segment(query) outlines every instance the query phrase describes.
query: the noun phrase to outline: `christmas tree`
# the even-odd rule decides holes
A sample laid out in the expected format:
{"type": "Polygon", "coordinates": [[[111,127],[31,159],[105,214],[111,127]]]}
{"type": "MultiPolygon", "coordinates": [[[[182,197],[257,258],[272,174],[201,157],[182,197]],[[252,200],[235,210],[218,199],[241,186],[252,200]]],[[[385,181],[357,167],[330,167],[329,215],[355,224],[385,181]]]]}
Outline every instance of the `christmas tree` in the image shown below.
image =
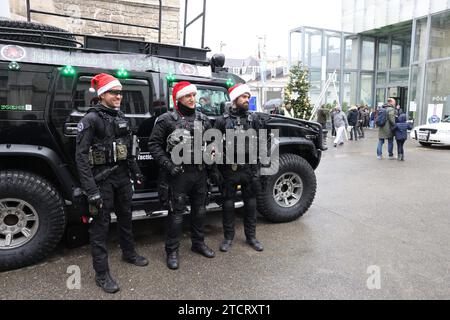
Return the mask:
{"type": "Polygon", "coordinates": [[[289,78],[289,82],[285,89],[285,98],[284,100],[285,104],[290,103],[294,111],[296,118],[305,119],[309,119],[311,115],[313,108],[310,101],[308,94],[310,86],[308,79],[308,70],[300,64],[291,68],[289,78]]]}

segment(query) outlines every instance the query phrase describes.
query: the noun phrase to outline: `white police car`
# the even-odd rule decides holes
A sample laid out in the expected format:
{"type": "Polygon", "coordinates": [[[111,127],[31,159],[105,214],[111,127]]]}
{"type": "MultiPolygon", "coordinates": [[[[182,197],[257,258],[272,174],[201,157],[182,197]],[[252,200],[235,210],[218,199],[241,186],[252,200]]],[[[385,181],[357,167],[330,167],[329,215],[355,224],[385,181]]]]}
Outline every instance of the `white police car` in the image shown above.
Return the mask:
{"type": "Polygon", "coordinates": [[[413,128],[410,134],[411,138],[418,141],[421,145],[425,146],[436,145],[446,145],[450,146],[450,117],[446,117],[444,120],[439,123],[432,124],[428,124],[420,126],[413,128]]]}

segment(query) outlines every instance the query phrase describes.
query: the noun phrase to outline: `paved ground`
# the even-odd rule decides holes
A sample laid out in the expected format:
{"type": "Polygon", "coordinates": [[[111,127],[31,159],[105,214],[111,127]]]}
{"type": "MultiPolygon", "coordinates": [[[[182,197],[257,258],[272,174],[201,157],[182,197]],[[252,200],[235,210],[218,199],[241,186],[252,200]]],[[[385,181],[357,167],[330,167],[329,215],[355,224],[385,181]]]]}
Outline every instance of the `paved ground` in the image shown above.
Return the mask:
{"type": "MultiPolygon", "coordinates": [[[[376,132],[367,133],[367,139],[327,150],[316,173],[318,181],[317,195],[313,205],[304,217],[294,222],[285,224],[272,224],[259,219],[258,236],[265,246],[264,252],[258,254],[244,244],[242,221],[238,222],[237,238],[231,252],[224,254],[217,251],[217,257],[209,260],[191,252],[186,232],[181,249],[181,268],[177,271],[170,271],[165,267],[164,242],[164,220],[135,222],[136,238],[139,252],[150,258],[151,264],[146,268],[137,268],[121,262],[115,231],[111,233],[110,260],[112,272],[122,289],[120,293],[112,296],[104,294],[94,284],[88,246],[73,250],[61,248],[44,262],[36,266],[0,274],[0,299],[239,299],[450,299],[450,207],[448,198],[450,182],[450,148],[423,148],[411,140],[406,143],[406,162],[376,159],[376,132]],[[68,290],[66,284],[69,275],[66,268],[75,264],[81,269],[81,290],[68,290]],[[368,289],[368,281],[372,288],[380,285],[380,289],[368,289]]],[[[208,216],[207,243],[217,250],[222,237],[220,212],[208,216]]]]}

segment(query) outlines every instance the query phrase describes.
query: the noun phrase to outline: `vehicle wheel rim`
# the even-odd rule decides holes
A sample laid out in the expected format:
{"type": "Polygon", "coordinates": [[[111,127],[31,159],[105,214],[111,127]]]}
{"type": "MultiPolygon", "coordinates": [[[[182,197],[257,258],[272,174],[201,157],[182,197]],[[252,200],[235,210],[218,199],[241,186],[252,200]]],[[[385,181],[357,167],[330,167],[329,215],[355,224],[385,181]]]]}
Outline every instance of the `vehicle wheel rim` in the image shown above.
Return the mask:
{"type": "Polygon", "coordinates": [[[290,208],[296,205],[300,201],[303,191],[303,185],[302,180],[299,175],[295,173],[290,172],[282,175],[278,179],[274,185],[273,192],[273,196],[276,203],[280,206],[284,208],[290,208]]]}
{"type": "Polygon", "coordinates": [[[37,213],[33,206],[23,200],[17,199],[9,198],[7,199],[0,199],[0,250],[10,250],[22,246],[31,240],[37,233],[39,225],[39,218],[37,213]]]}

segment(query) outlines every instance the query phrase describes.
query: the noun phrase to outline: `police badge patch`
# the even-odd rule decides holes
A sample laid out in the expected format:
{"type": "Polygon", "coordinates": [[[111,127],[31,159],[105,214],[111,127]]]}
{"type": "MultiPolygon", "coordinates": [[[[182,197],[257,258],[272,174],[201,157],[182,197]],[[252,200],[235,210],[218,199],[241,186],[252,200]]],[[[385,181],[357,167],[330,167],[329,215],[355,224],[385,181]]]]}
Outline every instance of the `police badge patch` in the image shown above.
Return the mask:
{"type": "Polygon", "coordinates": [[[79,122],[77,126],[78,132],[82,132],[84,128],[84,125],[81,121],[80,124],[79,122]]]}

